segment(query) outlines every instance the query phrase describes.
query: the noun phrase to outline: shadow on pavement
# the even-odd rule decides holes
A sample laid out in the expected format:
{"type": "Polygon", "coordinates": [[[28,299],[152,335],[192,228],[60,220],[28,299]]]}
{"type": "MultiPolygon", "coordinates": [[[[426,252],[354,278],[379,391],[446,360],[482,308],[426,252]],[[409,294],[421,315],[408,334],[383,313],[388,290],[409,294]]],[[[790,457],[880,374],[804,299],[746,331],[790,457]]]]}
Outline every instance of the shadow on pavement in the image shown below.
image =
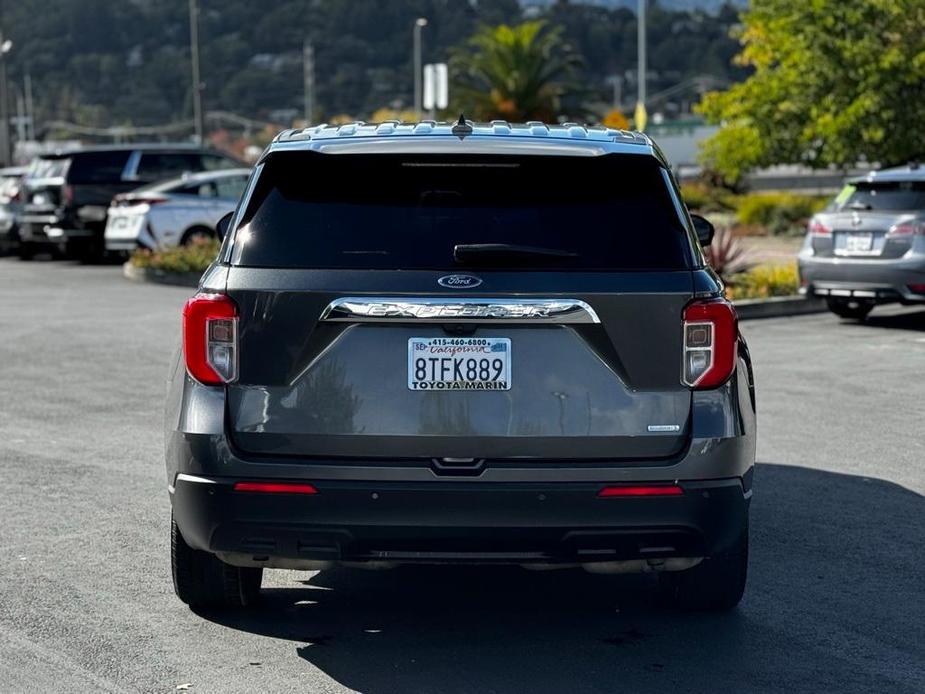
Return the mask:
{"type": "Polygon", "coordinates": [[[925,310],[918,309],[913,310],[906,309],[903,313],[879,313],[876,308],[860,325],[874,328],[889,328],[925,332],[925,310]]]}
{"type": "Polygon", "coordinates": [[[573,571],[537,573],[516,569],[406,568],[383,572],[337,570],[313,575],[302,588],[267,590],[264,604],[255,612],[204,616],[227,627],[295,642],[293,657],[301,657],[343,685],[362,692],[546,692],[729,691],[918,691],[925,678],[925,556],[922,539],[925,497],[888,482],[788,466],[760,464],[752,513],[752,561],[748,589],[740,609],[728,614],[686,614],[660,609],[649,577],[604,577],[573,571]]]}

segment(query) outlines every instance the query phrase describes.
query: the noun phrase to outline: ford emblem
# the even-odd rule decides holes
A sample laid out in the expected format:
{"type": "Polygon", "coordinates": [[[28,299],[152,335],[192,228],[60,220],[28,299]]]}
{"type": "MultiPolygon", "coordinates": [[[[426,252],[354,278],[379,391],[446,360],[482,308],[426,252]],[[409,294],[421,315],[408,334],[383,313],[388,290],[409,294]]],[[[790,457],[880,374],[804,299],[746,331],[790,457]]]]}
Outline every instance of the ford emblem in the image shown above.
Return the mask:
{"type": "Polygon", "coordinates": [[[461,289],[467,289],[476,287],[482,284],[482,280],[476,276],[463,274],[454,274],[441,277],[437,280],[439,285],[446,288],[461,289]]]}

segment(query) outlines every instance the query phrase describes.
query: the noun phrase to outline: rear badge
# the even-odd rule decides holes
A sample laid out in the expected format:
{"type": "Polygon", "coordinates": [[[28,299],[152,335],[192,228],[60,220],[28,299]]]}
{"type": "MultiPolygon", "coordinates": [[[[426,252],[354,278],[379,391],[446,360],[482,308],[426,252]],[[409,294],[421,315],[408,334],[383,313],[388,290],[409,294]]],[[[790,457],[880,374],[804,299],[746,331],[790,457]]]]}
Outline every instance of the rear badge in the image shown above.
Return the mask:
{"type": "Polygon", "coordinates": [[[473,288],[482,284],[482,280],[476,276],[461,274],[454,274],[441,277],[437,280],[439,285],[446,288],[463,289],[473,288]]]}
{"type": "Polygon", "coordinates": [[[663,433],[676,432],[680,431],[680,425],[674,424],[665,424],[661,425],[648,425],[647,429],[649,432],[658,433],[663,433]]]}

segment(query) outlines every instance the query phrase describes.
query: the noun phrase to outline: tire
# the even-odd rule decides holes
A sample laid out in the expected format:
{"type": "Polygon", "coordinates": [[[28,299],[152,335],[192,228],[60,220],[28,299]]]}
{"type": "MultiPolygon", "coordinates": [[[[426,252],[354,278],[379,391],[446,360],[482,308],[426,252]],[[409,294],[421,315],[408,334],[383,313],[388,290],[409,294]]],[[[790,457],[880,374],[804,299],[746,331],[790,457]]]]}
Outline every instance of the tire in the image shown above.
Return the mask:
{"type": "Polygon", "coordinates": [[[191,244],[195,239],[212,239],[216,238],[215,232],[205,227],[193,227],[184,232],[180,242],[181,247],[191,244]]]}
{"type": "Polygon", "coordinates": [[[178,598],[192,608],[210,607],[217,608],[241,608],[250,606],[258,602],[262,578],[263,568],[248,568],[236,567],[226,564],[210,553],[191,548],[184,540],[175,521],[171,515],[171,565],[174,589],[178,598]]]}
{"type": "Polygon", "coordinates": [[[17,250],[17,255],[20,260],[25,261],[33,260],[35,253],[35,248],[32,243],[25,242],[21,242],[17,250]]]}
{"type": "Polygon", "coordinates": [[[828,309],[833,313],[838,316],[845,319],[864,320],[874,307],[873,303],[846,300],[834,299],[829,298],[827,302],[828,309]]]}
{"type": "Polygon", "coordinates": [[[719,556],[705,558],[701,563],[690,569],[679,572],[661,573],[659,578],[662,595],[669,606],[680,609],[694,611],[724,611],[734,609],[741,600],[746,585],[748,558],[748,527],[747,520],[739,540],[731,553],[719,556]]]}

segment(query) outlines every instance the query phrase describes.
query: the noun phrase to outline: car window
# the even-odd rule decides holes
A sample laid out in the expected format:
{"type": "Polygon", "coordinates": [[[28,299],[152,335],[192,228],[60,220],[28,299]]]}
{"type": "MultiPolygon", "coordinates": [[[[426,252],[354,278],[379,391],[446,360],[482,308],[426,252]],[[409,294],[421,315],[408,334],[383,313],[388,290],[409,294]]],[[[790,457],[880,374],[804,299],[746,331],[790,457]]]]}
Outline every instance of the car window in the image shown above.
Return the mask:
{"type": "Polygon", "coordinates": [[[241,166],[240,162],[234,160],[224,156],[216,154],[202,154],[202,168],[206,171],[221,170],[231,168],[237,168],[241,166]]]}
{"type": "Polygon", "coordinates": [[[70,165],[67,169],[67,181],[72,184],[110,183],[120,181],[130,154],[127,150],[88,152],[75,153],[71,158],[70,165]]]}
{"type": "Polygon", "coordinates": [[[497,266],[503,254],[506,266],[522,269],[679,269],[689,267],[690,246],[658,164],[650,158],[609,155],[590,158],[559,156],[330,155],[308,152],[278,153],[267,160],[233,243],[232,263],[239,265],[269,267],[404,269],[452,269],[497,266]],[[471,253],[478,243],[538,248],[546,254],[516,249],[512,252],[471,253]],[[469,247],[462,259],[456,245],[469,247]]]}
{"type": "Polygon", "coordinates": [[[829,206],[831,211],[854,210],[871,210],[898,211],[925,210],[925,182],[911,181],[899,182],[862,182],[846,185],[829,206]]]}
{"type": "Polygon", "coordinates": [[[202,171],[201,155],[194,152],[185,153],[175,152],[144,152],[141,156],[135,176],[140,180],[148,180],[153,181],[181,176],[185,173],[192,173],[202,171]]]}
{"type": "Polygon", "coordinates": [[[247,176],[235,176],[226,178],[216,179],[214,182],[218,198],[233,200],[238,200],[242,195],[247,183],[247,176]]]}
{"type": "Polygon", "coordinates": [[[27,173],[27,178],[37,179],[50,178],[55,178],[64,176],[70,163],[70,159],[66,158],[36,158],[31,164],[27,173]]]}

